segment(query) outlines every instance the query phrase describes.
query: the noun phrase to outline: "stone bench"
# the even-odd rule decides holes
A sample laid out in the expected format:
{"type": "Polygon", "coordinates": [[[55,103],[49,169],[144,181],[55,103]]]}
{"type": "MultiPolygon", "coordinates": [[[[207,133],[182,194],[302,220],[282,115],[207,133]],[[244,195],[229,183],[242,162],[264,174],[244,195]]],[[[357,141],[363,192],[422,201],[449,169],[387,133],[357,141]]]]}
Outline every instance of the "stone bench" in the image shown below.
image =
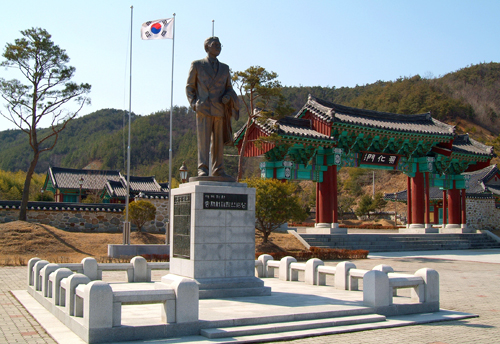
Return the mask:
{"type": "Polygon", "coordinates": [[[298,281],[298,277],[299,271],[304,271],[304,283],[311,285],[317,285],[318,275],[317,271],[319,267],[324,265],[323,261],[317,258],[313,258],[304,263],[298,263],[294,262],[290,263],[290,281],[298,281]]]}
{"type": "Polygon", "coordinates": [[[59,298],[58,305],[61,307],[65,307],[65,313],[70,316],[74,316],[74,309],[76,288],[81,284],[87,284],[91,282],[91,281],[86,275],[77,273],[69,276],[60,280],[59,285],[59,298]]]}
{"type": "MultiPolygon", "coordinates": [[[[112,322],[113,326],[121,326],[122,305],[131,305],[146,304],[163,303],[160,314],[162,322],[169,323],[176,323],[176,295],[174,289],[160,283],[154,283],[155,289],[150,289],[151,283],[139,283],[129,290],[123,290],[123,284],[119,285],[110,284],[112,295],[112,322]],[[117,286],[120,289],[116,290],[117,286]]],[[[87,285],[81,284],[75,289],[75,305],[74,316],[80,317],[84,317],[84,301],[90,294],[87,285]]]]}
{"type": "Polygon", "coordinates": [[[131,259],[131,263],[98,263],[94,258],[88,257],[83,259],[81,263],[74,263],[56,264],[37,258],[30,259],[28,263],[28,286],[33,288],[34,290],[42,292],[45,297],[52,294],[52,288],[49,288],[49,283],[51,283],[49,279],[50,274],[59,268],[65,268],[71,271],[84,274],[91,280],[102,280],[102,271],[127,271],[127,282],[151,282],[151,270],[169,270],[169,262],[160,262],[148,263],[145,258],[138,256],[131,259]]]}
{"type": "Polygon", "coordinates": [[[297,281],[299,280],[298,276],[300,271],[305,272],[306,268],[306,264],[304,263],[299,263],[295,262],[290,264],[290,280],[293,281],[297,281]]]}
{"type": "Polygon", "coordinates": [[[364,276],[363,281],[363,302],[366,306],[377,307],[393,306],[393,300],[394,290],[398,288],[412,288],[412,292],[411,297],[412,301],[420,303],[435,304],[435,309],[439,309],[439,274],[433,269],[424,268],[419,270],[413,275],[394,273],[387,273],[377,270],[368,271],[364,276]]]}
{"type": "Polygon", "coordinates": [[[278,270],[279,273],[280,261],[270,260],[272,261],[268,261],[266,267],[266,277],[274,277],[275,275],[275,270],[278,270]]]}
{"type": "Polygon", "coordinates": [[[334,276],[336,272],[336,267],[332,266],[328,266],[322,265],[323,266],[318,266],[317,273],[317,285],[326,285],[326,276],[329,275],[334,276]]]}

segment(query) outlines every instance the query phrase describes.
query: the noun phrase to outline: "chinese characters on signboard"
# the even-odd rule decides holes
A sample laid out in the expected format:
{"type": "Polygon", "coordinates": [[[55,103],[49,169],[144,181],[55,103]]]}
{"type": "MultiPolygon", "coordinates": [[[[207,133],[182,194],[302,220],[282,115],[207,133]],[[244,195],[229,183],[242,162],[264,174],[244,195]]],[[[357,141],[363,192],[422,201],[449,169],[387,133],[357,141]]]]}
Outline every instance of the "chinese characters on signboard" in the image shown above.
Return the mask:
{"type": "Polygon", "coordinates": [[[223,194],[207,193],[203,193],[203,209],[215,209],[238,210],[248,210],[248,195],[244,194],[223,194]]]}
{"type": "Polygon", "coordinates": [[[399,159],[399,155],[393,154],[380,153],[368,152],[362,152],[361,164],[368,164],[379,165],[396,166],[397,164],[399,159]]]}

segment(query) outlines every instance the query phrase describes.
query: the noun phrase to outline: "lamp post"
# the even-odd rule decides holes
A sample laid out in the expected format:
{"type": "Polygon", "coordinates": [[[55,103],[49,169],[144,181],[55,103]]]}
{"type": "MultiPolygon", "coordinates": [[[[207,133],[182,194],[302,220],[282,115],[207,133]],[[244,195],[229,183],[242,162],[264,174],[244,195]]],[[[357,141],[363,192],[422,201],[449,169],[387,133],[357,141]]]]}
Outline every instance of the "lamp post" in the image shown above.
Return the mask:
{"type": "Polygon", "coordinates": [[[183,163],[179,170],[180,175],[181,183],[185,183],[187,181],[188,171],[187,167],[185,166],[185,162],[183,162],[183,163]]]}
{"type": "Polygon", "coordinates": [[[80,192],[79,193],[79,203],[81,203],[82,191],[82,187],[84,180],[82,176],[79,181],[80,192]]]}

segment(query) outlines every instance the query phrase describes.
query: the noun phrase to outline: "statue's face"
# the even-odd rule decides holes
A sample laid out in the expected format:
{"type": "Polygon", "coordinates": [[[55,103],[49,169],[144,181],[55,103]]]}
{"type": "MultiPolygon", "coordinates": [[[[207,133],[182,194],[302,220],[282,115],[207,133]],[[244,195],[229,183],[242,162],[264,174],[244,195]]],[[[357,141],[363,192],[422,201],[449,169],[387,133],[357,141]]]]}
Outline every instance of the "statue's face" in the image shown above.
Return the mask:
{"type": "Polygon", "coordinates": [[[208,46],[208,54],[211,56],[217,56],[220,54],[222,46],[219,41],[212,41],[208,46]]]}

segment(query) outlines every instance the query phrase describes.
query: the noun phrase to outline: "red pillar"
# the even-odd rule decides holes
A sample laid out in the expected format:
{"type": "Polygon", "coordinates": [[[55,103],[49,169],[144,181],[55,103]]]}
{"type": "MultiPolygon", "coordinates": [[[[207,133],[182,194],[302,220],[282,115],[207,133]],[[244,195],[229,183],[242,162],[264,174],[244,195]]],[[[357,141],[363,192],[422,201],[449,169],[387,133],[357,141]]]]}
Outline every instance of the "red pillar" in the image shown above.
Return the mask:
{"type": "Polygon", "coordinates": [[[412,223],[415,224],[424,224],[424,216],[425,210],[424,205],[424,182],[423,173],[419,172],[417,167],[417,172],[415,173],[415,177],[411,178],[411,186],[412,192],[411,196],[412,202],[411,201],[412,223]]]}
{"type": "Polygon", "coordinates": [[[445,190],[443,190],[443,225],[444,227],[447,223],[447,191],[445,190]]]}
{"type": "Polygon", "coordinates": [[[320,223],[320,213],[321,213],[320,209],[322,209],[322,203],[321,205],[322,199],[320,196],[320,182],[316,182],[316,215],[315,217],[316,223],[320,223]]]}
{"type": "Polygon", "coordinates": [[[460,224],[461,222],[461,203],[460,190],[456,189],[455,185],[455,181],[453,181],[453,188],[449,190],[448,191],[448,208],[449,219],[448,223],[451,224],[460,224]]]}
{"type": "Polygon", "coordinates": [[[337,195],[338,197],[337,178],[337,167],[338,166],[334,165],[329,167],[329,169],[332,168],[332,218],[332,222],[334,223],[338,223],[338,202],[337,195]]]}
{"type": "Polygon", "coordinates": [[[411,212],[412,204],[412,192],[411,188],[412,182],[411,184],[411,179],[408,175],[407,180],[407,223],[408,225],[412,223],[412,210],[411,212]]]}
{"type": "Polygon", "coordinates": [[[430,224],[430,202],[429,183],[429,173],[427,172],[425,172],[425,224],[430,224]]]}
{"type": "Polygon", "coordinates": [[[439,209],[438,204],[435,204],[434,209],[434,224],[439,224],[439,209]]]}
{"type": "Polygon", "coordinates": [[[333,210],[334,202],[336,211],[337,196],[336,183],[336,173],[334,173],[333,174],[333,169],[337,166],[330,166],[327,171],[323,172],[323,182],[317,184],[317,194],[316,196],[317,200],[316,223],[333,223],[334,217],[333,210]],[[334,178],[334,174],[335,174],[335,180],[334,178]]]}
{"type": "Polygon", "coordinates": [[[461,204],[462,202],[461,211],[461,222],[464,226],[465,225],[467,224],[466,213],[466,189],[462,189],[461,192],[461,204]]]}

